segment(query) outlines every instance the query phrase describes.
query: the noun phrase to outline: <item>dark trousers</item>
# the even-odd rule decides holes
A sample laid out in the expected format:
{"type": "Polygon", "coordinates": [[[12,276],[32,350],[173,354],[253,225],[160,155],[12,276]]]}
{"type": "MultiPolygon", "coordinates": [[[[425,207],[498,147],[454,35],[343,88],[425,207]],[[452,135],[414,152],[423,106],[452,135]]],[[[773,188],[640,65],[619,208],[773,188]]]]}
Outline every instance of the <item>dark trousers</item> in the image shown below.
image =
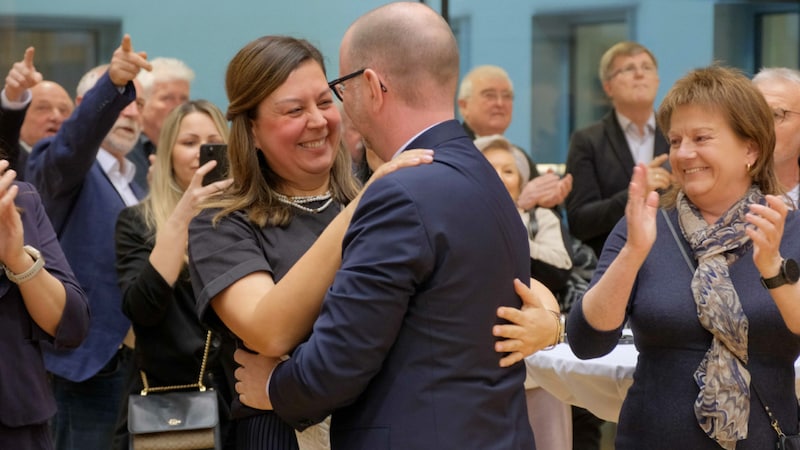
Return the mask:
{"type": "Polygon", "coordinates": [[[573,450],[600,450],[601,432],[600,428],[604,421],[585,409],[576,406],[572,406],[573,434],[573,450]]]}
{"type": "Polygon", "coordinates": [[[78,383],[56,376],[51,377],[58,410],[51,423],[55,442],[56,450],[108,449],[112,447],[112,439],[116,425],[121,401],[127,393],[128,384],[133,367],[133,351],[123,346],[100,372],[87,380],[78,383]]]}

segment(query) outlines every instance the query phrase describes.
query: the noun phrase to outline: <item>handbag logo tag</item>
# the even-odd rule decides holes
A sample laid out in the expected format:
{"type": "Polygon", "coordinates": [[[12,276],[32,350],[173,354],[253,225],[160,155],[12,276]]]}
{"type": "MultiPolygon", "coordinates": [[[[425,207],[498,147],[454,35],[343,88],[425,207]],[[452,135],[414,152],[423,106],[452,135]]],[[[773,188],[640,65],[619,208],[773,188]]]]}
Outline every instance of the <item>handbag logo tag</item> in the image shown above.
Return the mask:
{"type": "Polygon", "coordinates": [[[183,422],[179,419],[175,418],[171,418],[166,422],[171,426],[176,426],[181,424],[183,422]]]}

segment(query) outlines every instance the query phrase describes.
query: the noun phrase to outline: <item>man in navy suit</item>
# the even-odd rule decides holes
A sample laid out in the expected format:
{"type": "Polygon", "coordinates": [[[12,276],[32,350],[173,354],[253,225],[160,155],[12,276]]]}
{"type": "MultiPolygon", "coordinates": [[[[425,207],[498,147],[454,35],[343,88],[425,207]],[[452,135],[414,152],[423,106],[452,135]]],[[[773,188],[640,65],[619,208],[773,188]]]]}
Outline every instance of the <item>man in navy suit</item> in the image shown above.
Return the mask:
{"type": "Polygon", "coordinates": [[[57,449],[109,449],[120,406],[132,368],[132,351],[123,342],[130,329],[130,321],[123,315],[115,265],[114,230],[117,214],[125,207],[137,203],[143,192],[133,181],[134,167],[125,157],[136,143],[141,129],[134,80],[140,69],[149,67],[144,55],[133,52],[130,37],[126,35],[107,68],[103,66],[93,69],[82,78],[78,88],[77,108],[54,137],[42,140],[34,147],[27,164],[27,180],[36,186],[66,256],[88,298],[92,314],[88,336],[82,345],[73,350],[51,349],[45,353],[46,368],[53,373],[53,384],[58,410],[52,423],[57,449]]]}
{"type": "Polygon", "coordinates": [[[267,389],[274,411],[295,428],[304,429],[332,413],[331,442],[333,449],[534,449],[533,433],[528,423],[523,386],[525,367],[519,364],[505,369],[498,365],[491,328],[497,324],[496,311],[499,306],[521,307],[512,279],[529,280],[529,259],[526,233],[512,200],[484,156],[476,149],[455,116],[453,100],[458,79],[458,47],[447,23],[434,11],[421,3],[391,3],[363,15],[347,30],[341,45],[339,66],[345,80],[331,83],[366,142],[384,161],[409,148],[433,148],[434,163],[396,171],[374,182],[365,191],[344,238],[342,264],[328,293],[309,340],[297,348],[290,359],[274,367],[267,389]]]}

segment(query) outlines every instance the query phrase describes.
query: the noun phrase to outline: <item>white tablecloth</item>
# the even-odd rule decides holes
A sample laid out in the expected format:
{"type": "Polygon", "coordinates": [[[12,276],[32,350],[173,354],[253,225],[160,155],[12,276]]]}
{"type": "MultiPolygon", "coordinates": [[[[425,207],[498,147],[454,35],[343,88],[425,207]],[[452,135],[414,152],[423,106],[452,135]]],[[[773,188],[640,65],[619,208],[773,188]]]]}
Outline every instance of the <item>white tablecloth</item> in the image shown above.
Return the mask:
{"type": "MultiPolygon", "coordinates": [[[[604,420],[617,422],[624,398],[633,381],[633,374],[637,359],[638,353],[633,344],[620,344],[609,354],[599,358],[587,360],[579,360],[572,352],[567,344],[560,344],[550,351],[540,351],[526,358],[527,373],[529,379],[548,391],[554,396],[564,402],[585,408],[604,420]]],[[[800,372],[800,359],[795,363],[796,375],[800,372]]],[[[796,388],[800,394],[800,380],[796,380],[796,388]]]]}

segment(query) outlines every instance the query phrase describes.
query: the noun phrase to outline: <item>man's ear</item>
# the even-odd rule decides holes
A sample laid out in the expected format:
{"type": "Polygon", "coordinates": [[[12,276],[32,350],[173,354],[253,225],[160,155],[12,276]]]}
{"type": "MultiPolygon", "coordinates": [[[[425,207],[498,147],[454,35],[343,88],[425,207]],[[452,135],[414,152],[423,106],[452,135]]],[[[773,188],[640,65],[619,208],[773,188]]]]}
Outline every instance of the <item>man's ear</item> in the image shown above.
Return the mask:
{"type": "Polygon", "coordinates": [[[602,86],[604,91],[606,95],[609,99],[612,99],[612,90],[610,84],[610,80],[607,80],[602,82],[602,86]]]}
{"type": "Polygon", "coordinates": [[[384,90],[383,92],[381,81],[378,75],[374,70],[370,69],[366,69],[363,75],[364,80],[368,85],[370,93],[370,97],[373,101],[374,108],[372,109],[379,108],[383,104],[384,98],[384,90]]]}
{"type": "Polygon", "coordinates": [[[466,98],[462,99],[458,99],[457,102],[458,107],[459,111],[458,111],[460,116],[465,119],[467,118],[464,115],[464,110],[466,109],[468,102],[469,101],[466,98]]]}

